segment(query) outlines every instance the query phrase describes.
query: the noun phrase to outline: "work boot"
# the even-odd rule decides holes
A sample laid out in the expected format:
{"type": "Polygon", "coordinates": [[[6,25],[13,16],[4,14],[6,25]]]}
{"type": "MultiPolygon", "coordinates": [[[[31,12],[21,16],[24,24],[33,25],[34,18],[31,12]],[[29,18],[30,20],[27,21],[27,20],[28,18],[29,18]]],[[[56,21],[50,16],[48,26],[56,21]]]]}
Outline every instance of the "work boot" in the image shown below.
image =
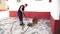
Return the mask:
{"type": "Polygon", "coordinates": [[[21,26],[24,25],[24,24],[21,20],[20,23],[21,26]]]}
{"type": "Polygon", "coordinates": [[[23,26],[26,24],[22,23],[19,25],[23,26]]]}

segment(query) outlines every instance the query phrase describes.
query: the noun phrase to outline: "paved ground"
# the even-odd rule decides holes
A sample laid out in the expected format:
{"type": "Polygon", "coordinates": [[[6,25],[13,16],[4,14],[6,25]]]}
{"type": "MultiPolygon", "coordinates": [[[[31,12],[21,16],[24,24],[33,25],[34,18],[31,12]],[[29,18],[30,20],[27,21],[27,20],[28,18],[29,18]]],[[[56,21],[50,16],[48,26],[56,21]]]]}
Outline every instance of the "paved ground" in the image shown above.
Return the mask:
{"type": "Polygon", "coordinates": [[[15,17],[8,17],[10,18],[1,19],[0,22],[0,34],[51,34],[51,33],[50,20],[43,19],[39,19],[38,24],[34,25],[36,26],[30,27],[26,25],[26,24],[30,22],[31,23],[32,23],[32,19],[30,19],[30,18],[26,20],[25,18],[23,21],[25,24],[25,26],[23,27],[19,25],[19,19],[15,17]],[[23,29],[22,30],[22,28],[23,28],[23,29]]]}

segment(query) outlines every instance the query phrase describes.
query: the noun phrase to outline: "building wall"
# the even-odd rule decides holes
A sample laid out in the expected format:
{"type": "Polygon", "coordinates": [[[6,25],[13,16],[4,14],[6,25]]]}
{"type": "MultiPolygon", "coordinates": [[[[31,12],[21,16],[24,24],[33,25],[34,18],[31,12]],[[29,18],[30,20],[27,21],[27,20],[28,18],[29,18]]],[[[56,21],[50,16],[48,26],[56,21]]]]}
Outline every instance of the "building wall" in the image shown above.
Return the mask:
{"type": "Polygon", "coordinates": [[[27,3],[28,5],[25,10],[25,11],[29,11],[36,12],[34,11],[41,12],[39,11],[48,12],[50,11],[50,4],[48,0],[37,1],[33,0],[20,0],[23,1],[19,3],[17,2],[16,1],[16,0],[11,1],[13,0],[9,0],[9,10],[17,11],[20,5],[27,3]],[[13,2],[14,2],[14,3],[13,4],[13,2]],[[13,7],[14,7],[14,8],[13,9],[13,7]]]}
{"type": "Polygon", "coordinates": [[[9,17],[9,11],[0,11],[0,20],[5,18],[9,17]]]}
{"type": "Polygon", "coordinates": [[[51,15],[55,20],[59,20],[59,0],[52,0],[52,2],[50,6],[51,6],[51,15]]]}
{"type": "Polygon", "coordinates": [[[58,4],[58,0],[52,0],[51,4],[49,1],[49,0],[35,1],[37,0],[23,0],[19,3],[15,0],[9,0],[8,2],[9,6],[9,10],[12,11],[18,11],[20,5],[27,3],[29,5],[25,8],[25,12],[26,11],[30,12],[28,11],[33,12],[51,12],[51,16],[56,20],[59,20],[59,10],[58,6],[59,8],[58,4]]]}
{"type": "Polygon", "coordinates": [[[8,6],[8,1],[6,0],[0,0],[0,11],[3,10],[7,10],[8,6]]]}

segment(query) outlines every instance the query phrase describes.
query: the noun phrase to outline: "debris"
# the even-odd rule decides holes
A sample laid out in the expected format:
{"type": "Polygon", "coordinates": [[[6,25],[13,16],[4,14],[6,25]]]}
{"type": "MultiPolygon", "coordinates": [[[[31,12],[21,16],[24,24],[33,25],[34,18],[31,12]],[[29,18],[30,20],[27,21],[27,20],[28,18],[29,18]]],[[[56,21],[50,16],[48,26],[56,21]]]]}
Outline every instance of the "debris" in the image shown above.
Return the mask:
{"type": "Polygon", "coordinates": [[[28,23],[27,26],[31,26],[29,27],[33,26],[38,23],[38,18],[36,17],[34,17],[32,21],[32,23],[28,23]]]}

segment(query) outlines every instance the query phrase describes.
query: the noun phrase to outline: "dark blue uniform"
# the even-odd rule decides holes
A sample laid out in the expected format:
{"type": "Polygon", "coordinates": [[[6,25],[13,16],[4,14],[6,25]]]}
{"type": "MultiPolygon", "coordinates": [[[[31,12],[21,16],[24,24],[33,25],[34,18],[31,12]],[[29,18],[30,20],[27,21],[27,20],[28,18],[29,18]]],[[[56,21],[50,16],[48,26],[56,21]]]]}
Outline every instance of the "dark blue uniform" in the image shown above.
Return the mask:
{"type": "Polygon", "coordinates": [[[22,23],[23,25],[23,20],[22,11],[20,10],[21,6],[23,11],[24,11],[24,5],[22,5],[19,7],[18,14],[19,20],[22,21],[21,25],[22,23]]]}

